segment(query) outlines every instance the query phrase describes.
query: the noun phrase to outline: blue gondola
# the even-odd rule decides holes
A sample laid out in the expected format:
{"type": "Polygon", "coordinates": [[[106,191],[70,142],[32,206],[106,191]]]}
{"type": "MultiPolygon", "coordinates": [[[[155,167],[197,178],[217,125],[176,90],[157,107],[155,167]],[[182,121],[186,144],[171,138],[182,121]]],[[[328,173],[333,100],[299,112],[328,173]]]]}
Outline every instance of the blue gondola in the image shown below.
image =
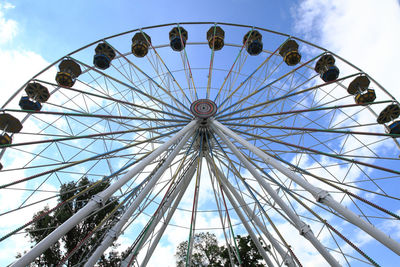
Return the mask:
{"type": "Polygon", "coordinates": [[[171,48],[175,51],[181,51],[185,48],[186,42],[188,38],[188,34],[186,30],[184,28],[180,27],[175,27],[169,32],[169,36],[170,44],[171,48]]]}
{"type": "Polygon", "coordinates": [[[246,51],[251,55],[253,56],[257,55],[261,53],[263,49],[262,36],[258,31],[254,30],[252,30],[245,34],[243,38],[243,43],[246,47],[246,51]]]}
{"type": "Polygon", "coordinates": [[[96,67],[100,69],[104,70],[110,67],[110,62],[114,59],[116,55],[112,47],[109,45],[105,43],[99,43],[95,49],[95,53],[93,62],[96,67]]]}
{"type": "Polygon", "coordinates": [[[42,107],[42,106],[39,101],[34,101],[30,100],[28,96],[22,96],[19,102],[19,106],[24,110],[29,110],[40,111],[42,107]]]}
{"type": "Polygon", "coordinates": [[[339,74],[339,70],[335,65],[335,60],[333,56],[329,54],[326,54],[321,57],[317,62],[315,68],[314,68],[316,72],[320,74],[321,79],[326,82],[330,82],[334,81],[338,78],[339,74]]]}
{"type": "Polygon", "coordinates": [[[388,126],[389,128],[389,133],[392,134],[400,134],[400,121],[396,121],[394,122],[388,126]]]}

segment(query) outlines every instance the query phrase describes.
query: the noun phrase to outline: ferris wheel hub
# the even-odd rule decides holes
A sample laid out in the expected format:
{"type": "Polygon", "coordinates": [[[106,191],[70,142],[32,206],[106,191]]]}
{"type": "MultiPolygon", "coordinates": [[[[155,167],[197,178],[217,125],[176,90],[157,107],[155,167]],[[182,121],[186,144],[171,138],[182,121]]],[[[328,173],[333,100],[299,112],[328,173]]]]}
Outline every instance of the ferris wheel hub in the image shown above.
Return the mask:
{"type": "Polygon", "coordinates": [[[211,117],[215,115],[217,110],[217,108],[216,104],[212,101],[208,99],[199,99],[192,103],[190,109],[193,115],[197,117],[198,118],[206,119],[211,117]]]}

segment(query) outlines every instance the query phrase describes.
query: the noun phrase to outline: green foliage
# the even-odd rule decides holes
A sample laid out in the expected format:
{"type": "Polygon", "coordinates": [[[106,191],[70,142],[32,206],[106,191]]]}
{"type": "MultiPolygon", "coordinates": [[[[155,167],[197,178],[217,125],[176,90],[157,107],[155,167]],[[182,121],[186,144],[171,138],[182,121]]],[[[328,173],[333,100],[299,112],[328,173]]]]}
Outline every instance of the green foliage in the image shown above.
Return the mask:
{"type": "MultiPolygon", "coordinates": [[[[208,232],[206,233],[198,233],[194,235],[193,240],[193,248],[191,261],[192,265],[190,266],[208,266],[213,267],[222,266],[222,259],[221,255],[222,251],[218,244],[217,240],[215,235],[208,232]]],[[[177,248],[176,259],[177,257],[177,266],[181,267],[186,265],[186,260],[188,245],[188,241],[184,241],[179,244],[177,248]]]]}
{"type": "MultiPolygon", "coordinates": [[[[50,266],[53,264],[57,265],[64,255],[68,255],[79,243],[85,237],[119,204],[111,199],[109,199],[102,210],[90,216],[75,226],[71,230],[52,246],[43,253],[40,257],[35,260],[34,264],[38,266],[50,266]]],[[[29,236],[34,243],[38,243],[55,229],[86,205],[92,196],[106,189],[110,185],[106,182],[102,182],[56,210],[56,211],[46,215],[32,224],[27,230],[29,236]]],[[[97,247],[99,238],[104,234],[106,228],[110,225],[112,220],[118,213],[117,211],[105,224],[100,230],[95,232],[87,241],[72,254],[66,262],[66,266],[74,266],[79,263],[86,256],[88,252],[97,247]]],[[[60,188],[60,195],[57,202],[61,203],[82,192],[94,183],[83,177],[77,185],[73,182],[63,184],[60,188]]],[[[121,256],[116,251],[112,250],[107,257],[102,256],[97,266],[118,266],[121,261],[121,256]]],[[[34,218],[48,211],[48,206],[43,210],[34,215],[34,218]]]]}
{"type": "MultiPolygon", "coordinates": [[[[260,255],[256,246],[249,235],[243,237],[239,235],[234,239],[236,239],[237,247],[240,258],[242,263],[242,267],[261,267],[265,266],[262,256],[260,255]]],[[[226,259],[224,267],[230,266],[228,249],[225,246],[222,253],[222,257],[226,259]]],[[[240,265],[236,257],[234,256],[233,261],[235,265],[240,265]]],[[[264,250],[269,250],[269,247],[263,246],[264,250]]],[[[232,247],[231,250],[232,251],[236,248],[232,247]]],[[[261,240],[259,241],[263,244],[261,240]]]]}
{"type": "MultiPolygon", "coordinates": [[[[196,266],[201,267],[205,266],[212,267],[226,267],[231,266],[229,256],[228,248],[224,246],[219,246],[215,235],[208,232],[206,233],[196,233],[193,239],[193,248],[191,262],[192,266],[196,266]]],[[[265,264],[255,245],[250,236],[243,236],[238,235],[236,238],[238,252],[240,256],[243,267],[260,267],[265,266],[265,264]]],[[[186,262],[188,246],[188,241],[184,241],[178,245],[176,255],[175,253],[177,267],[181,267],[186,266],[186,262]]],[[[239,264],[237,258],[233,256],[233,263],[238,266],[239,264]]],[[[231,252],[235,250],[234,246],[229,248],[231,252]]],[[[269,250],[268,246],[263,249],[269,250]]]]}
{"type": "Polygon", "coordinates": [[[221,252],[221,248],[218,245],[218,243],[214,234],[206,233],[200,233],[197,235],[195,235],[194,242],[195,246],[194,246],[197,251],[198,251],[197,264],[200,264],[202,258],[206,258],[208,263],[208,266],[212,267],[216,266],[220,266],[222,260],[220,256],[221,252]]]}

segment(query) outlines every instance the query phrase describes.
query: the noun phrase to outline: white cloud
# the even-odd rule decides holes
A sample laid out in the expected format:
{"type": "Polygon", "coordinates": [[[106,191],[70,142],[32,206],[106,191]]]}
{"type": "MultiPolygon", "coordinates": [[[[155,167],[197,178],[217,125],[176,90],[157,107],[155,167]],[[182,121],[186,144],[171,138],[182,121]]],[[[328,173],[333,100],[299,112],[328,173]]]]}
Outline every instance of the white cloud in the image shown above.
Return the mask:
{"type": "MultiPolygon", "coordinates": [[[[24,83],[49,64],[42,56],[32,51],[26,50],[5,48],[5,46],[17,36],[18,32],[18,21],[6,18],[6,13],[15,7],[10,3],[0,3],[0,57],[2,61],[0,65],[0,71],[1,105],[7,101],[24,83]]],[[[54,206],[55,199],[25,209],[2,216],[0,227],[0,231],[3,235],[15,229],[16,225],[20,225],[28,221],[36,211],[42,208],[46,205],[54,206]]],[[[4,263],[10,262],[17,253],[29,249],[30,244],[24,234],[19,234],[2,243],[0,257],[0,262],[4,263]]],[[[2,205],[1,211],[3,212],[13,208],[21,203],[22,199],[26,198],[29,194],[22,190],[18,191],[10,190],[2,190],[0,197],[2,205]],[[9,199],[15,200],[10,203],[9,199]]],[[[7,169],[15,167],[21,152],[10,150],[8,154],[10,157],[1,159],[3,164],[7,169]]],[[[16,177],[26,177],[26,171],[12,171],[14,172],[2,173],[3,183],[10,181],[16,177]]],[[[6,106],[9,108],[18,108],[18,101],[23,92],[20,92],[11,103],[6,106]]],[[[33,195],[29,202],[33,202],[49,196],[45,193],[33,195]]],[[[53,186],[48,184],[41,187],[41,189],[48,190],[55,192],[58,190],[53,186]]],[[[35,130],[39,126],[28,122],[23,125],[31,130],[35,130]]],[[[27,141],[25,136],[16,136],[13,141],[20,142],[27,141]]],[[[36,146],[26,147],[26,151],[33,151],[36,146]]],[[[19,188],[26,188],[26,183],[19,185],[19,188]]],[[[21,119],[21,114],[14,114],[16,116],[21,119]]]]}
{"type": "MultiPolygon", "coordinates": [[[[397,73],[397,63],[400,59],[400,55],[396,52],[400,38],[400,3],[396,0],[375,1],[371,0],[358,0],[350,1],[342,0],[334,1],[312,0],[304,0],[292,10],[296,19],[295,29],[302,38],[325,48],[337,54],[367,73],[380,84],[396,98],[400,100],[400,94],[398,90],[397,73]]],[[[360,142],[369,144],[373,144],[376,138],[363,136],[356,140],[350,140],[345,145],[345,151],[350,151],[357,148],[357,154],[371,154],[371,152],[362,147],[360,142]]],[[[358,232],[350,237],[360,246],[364,246],[372,239],[363,232],[358,232]]],[[[360,123],[368,123],[369,118],[364,112],[352,117],[360,123]]],[[[393,233],[397,226],[387,224],[376,226],[388,233],[393,233]]],[[[388,148],[388,142],[383,142],[368,146],[374,150],[388,148]]],[[[347,70],[346,66],[339,66],[342,76],[347,70]]],[[[381,127],[368,128],[368,131],[382,131],[381,127]]],[[[382,100],[382,94],[377,91],[377,99],[382,100]]],[[[357,176],[360,170],[353,171],[352,177],[357,176]]],[[[378,85],[371,83],[373,89],[377,89],[378,85]]],[[[373,109],[379,113],[382,107],[373,109]]],[[[334,173],[341,172],[339,167],[334,173]]],[[[343,117],[338,115],[337,121],[343,117]]],[[[344,120],[344,124],[350,122],[344,120]]],[[[352,253],[350,248],[347,252],[352,253]]]]}
{"type": "Polygon", "coordinates": [[[297,20],[295,29],[303,35],[306,39],[324,47],[336,53],[363,70],[370,75],[380,83],[397,98],[400,98],[400,93],[398,89],[397,75],[393,75],[397,72],[397,64],[400,60],[400,54],[396,53],[400,39],[400,6],[398,1],[394,0],[375,1],[373,0],[362,0],[350,1],[342,0],[334,1],[312,0],[306,0],[301,3],[296,13],[297,20]]]}
{"type": "Polygon", "coordinates": [[[4,11],[11,9],[12,9],[16,6],[14,6],[10,3],[6,2],[7,3],[0,4],[0,44],[5,43],[12,40],[16,35],[18,31],[18,29],[17,22],[14,20],[5,18],[4,13],[4,11]]]}
{"type": "Polygon", "coordinates": [[[16,50],[2,50],[0,47],[0,57],[2,60],[2,64],[0,64],[0,73],[2,74],[0,80],[0,86],[2,94],[2,104],[28,80],[45,67],[49,65],[49,64],[43,57],[36,53],[31,51],[23,50],[24,51],[16,50]]]}

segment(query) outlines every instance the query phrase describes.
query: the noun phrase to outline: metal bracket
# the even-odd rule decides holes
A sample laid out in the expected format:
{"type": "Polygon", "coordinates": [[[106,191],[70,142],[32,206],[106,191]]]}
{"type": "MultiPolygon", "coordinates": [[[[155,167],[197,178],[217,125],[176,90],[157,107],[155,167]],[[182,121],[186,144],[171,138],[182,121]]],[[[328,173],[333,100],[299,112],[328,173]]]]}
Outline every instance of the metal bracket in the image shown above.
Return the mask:
{"type": "Polygon", "coordinates": [[[112,228],[108,230],[106,235],[111,237],[113,240],[116,240],[118,236],[116,231],[112,228]]]}
{"type": "Polygon", "coordinates": [[[307,234],[307,233],[311,231],[311,230],[310,226],[304,223],[303,222],[302,226],[301,226],[299,231],[300,235],[304,235],[303,236],[307,234]]]}
{"type": "Polygon", "coordinates": [[[321,190],[317,192],[316,196],[316,200],[317,202],[322,203],[325,198],[330,195],[326,190],[321,190]]]}
{"type": "Polygon", "coordinates": [[[101,206],[105,205],[104,204],[104,199],[97,194],[93,196],[92,197],[91,199],[101,206]]]}

